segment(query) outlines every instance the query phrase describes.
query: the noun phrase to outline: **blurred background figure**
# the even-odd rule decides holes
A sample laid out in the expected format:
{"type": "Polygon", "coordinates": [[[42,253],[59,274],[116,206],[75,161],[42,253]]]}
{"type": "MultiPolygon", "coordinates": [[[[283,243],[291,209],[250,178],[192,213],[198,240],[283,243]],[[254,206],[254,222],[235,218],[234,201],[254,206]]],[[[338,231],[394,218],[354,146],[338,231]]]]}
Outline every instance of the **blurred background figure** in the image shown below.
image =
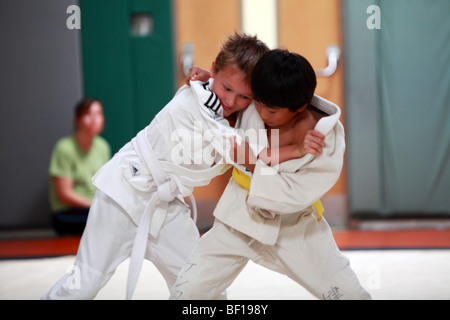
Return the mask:
{"type": "Polygon", "coordinates": [[[61,235],[82,233],[85,226],[90,206],[96,190],[91,181],[92,176],[110,159],[111,152],[108,142],[98,135],[103,131],[104,122],[103,108],[101,102],[89,97],[79,102],[75,108],[75,132],[59,140],[56,144],[51,157],[49,169],[50,183],[50,204],[53,215],[52,220],[55,231],[61,235]]]}

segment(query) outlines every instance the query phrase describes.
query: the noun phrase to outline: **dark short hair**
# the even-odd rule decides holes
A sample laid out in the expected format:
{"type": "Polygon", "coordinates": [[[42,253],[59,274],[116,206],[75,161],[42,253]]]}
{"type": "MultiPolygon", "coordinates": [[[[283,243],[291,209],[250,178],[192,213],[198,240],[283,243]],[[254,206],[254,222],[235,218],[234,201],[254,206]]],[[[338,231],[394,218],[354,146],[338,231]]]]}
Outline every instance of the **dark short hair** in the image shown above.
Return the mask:
{"type": "Polygon", "coordinates": [[[81,100],[75,105],[74,112],[75,119],[77,119],[82,116],[90,110],[91,105],[97,102],[101,104],[100,100],[92,97],[86,97],[81,100]]]}
{"type": "Polygon", "coordinates": [[[269,107],[287,108],[294,112],[306,104],[309,105],[314,94],[317,82],[314,70],[310,64],[305,58],[298,54],[289,52],[288,50],[276,49],[268,52],[260,59],[253,70],[251,84],[254,100],[264,104],[269,107]]]}

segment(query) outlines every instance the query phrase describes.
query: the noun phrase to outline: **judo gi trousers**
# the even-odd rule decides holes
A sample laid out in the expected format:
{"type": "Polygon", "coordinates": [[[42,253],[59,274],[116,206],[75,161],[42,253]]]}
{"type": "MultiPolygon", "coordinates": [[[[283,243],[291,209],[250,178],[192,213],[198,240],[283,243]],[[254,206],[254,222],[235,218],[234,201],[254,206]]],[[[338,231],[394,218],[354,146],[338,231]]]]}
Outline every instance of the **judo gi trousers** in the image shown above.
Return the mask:
{"type": "Polygon", "coordinates": [[[273,245],[265,245],[246,235],[216,220],[212,229],[201,238],[197,247],[181,272],[175,284],[171,289],[171,299],[219,299],[221,294],[234,280],[250,260],[267,268],[288,276],[301,285],[319,299],[370,299],[370,295],[362,288],[346,257],[340,252],[335,242],[328,224],[323,217],[319,222],[313,214],[283,216],[278,241],[273,245]]]}
{"type": "MultiPolygon", "coordinates": [[[[135,238],[137,227],[123,209],[114,201],[98,189],[93,201],[85,230],[82,236],[72,274],[65,274],[42,299],[93,299],[101,288],[107,283],[120,263],[130,256],[135,238]]],[[[169,288],[173,285],[180,270],[185,265],[186,261],[199,239],[199,232],[194,222],[190,217],[190,209],[176,200],[170,203],[165,221],[160,231],[159,236],[155,239],[149,235],[145,258],[153,263],[163,276],[169,288]]]]}

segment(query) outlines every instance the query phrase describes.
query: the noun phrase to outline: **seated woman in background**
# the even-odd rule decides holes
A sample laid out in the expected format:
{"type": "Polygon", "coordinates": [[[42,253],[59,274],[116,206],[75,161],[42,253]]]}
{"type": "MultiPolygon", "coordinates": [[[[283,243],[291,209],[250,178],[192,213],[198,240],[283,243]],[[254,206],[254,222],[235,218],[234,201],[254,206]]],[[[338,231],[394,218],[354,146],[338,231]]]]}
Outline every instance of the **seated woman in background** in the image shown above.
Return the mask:
{"type": "Polygon", "coordinates": [[[52,153],[49,170],[50,180],[50,203],[53,216],[53,227],[60,234],[79,234],[83,232],[90,206],[96,190],[91,181],[92,176],[110,159],[111,154],[110,147],[106,140],[99,136],[104,126],[104,118],[102,105],[100,101],[90,98],[86,98],[77,104],[75,111],[75,132],[69,136],[63,138],[58,141],[52,153]]]}

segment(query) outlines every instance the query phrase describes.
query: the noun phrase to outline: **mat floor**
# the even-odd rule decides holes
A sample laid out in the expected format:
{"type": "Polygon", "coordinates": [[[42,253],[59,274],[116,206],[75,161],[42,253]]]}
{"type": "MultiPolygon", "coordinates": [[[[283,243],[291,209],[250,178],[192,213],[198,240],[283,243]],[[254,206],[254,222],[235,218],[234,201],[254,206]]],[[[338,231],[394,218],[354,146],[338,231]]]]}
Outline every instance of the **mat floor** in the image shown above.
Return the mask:
{"type": "MultiPolygon", "coordinates": [[[[450,300],[450,250],[378,250],[344,251],[347,256],[361,283],[370,293],[373,299],[401,300],[420,299],[450,300]]],[[[0,299],[39,299],[63,274],[69,270],[74,260],[75,256],[65,256],[61,257],[19,260],[6,260],[0,261],[0,299]]],[[[312,295],[299,285],[288,278],[250,262],[243,271],[228,289],[228,299],[233,300],[289,300],[296,299],[305,300],[316,299],[312,295]]],[[[167,299],[170,294],[162,277],[152,263],[145,261],[133,299],[167,299]]],[[[129,260],[125,260],[117,269],[112,278],[95,298],[100,300],[124,299],[128,266],[129,260]]]]}
{"type": "MultiPolygon", "coordinates": [[[[371,294],[374,299],[450,299],[450,230],[411,230],[389,231],[368,231],[334,230],[334,234],[337,244],[350,259],[351,264],[362,284],[371,294]]],[[[80,237],[0,240],[0,299],[39,299],[73,264],[80,237]]],[[[228,298],[240,300],[267,299],[268,300],[315,299],[310,293],[287,277],[250,262],[228,290],[228,298]]],[[[152,263],[145,261],[133,299],[167,299],[169,294],[164,280],[152,263]]],[[[110,281],[97,295],[96,299],[124,299],[129,259],[124,261],[118,268],[110,281]]]]}

